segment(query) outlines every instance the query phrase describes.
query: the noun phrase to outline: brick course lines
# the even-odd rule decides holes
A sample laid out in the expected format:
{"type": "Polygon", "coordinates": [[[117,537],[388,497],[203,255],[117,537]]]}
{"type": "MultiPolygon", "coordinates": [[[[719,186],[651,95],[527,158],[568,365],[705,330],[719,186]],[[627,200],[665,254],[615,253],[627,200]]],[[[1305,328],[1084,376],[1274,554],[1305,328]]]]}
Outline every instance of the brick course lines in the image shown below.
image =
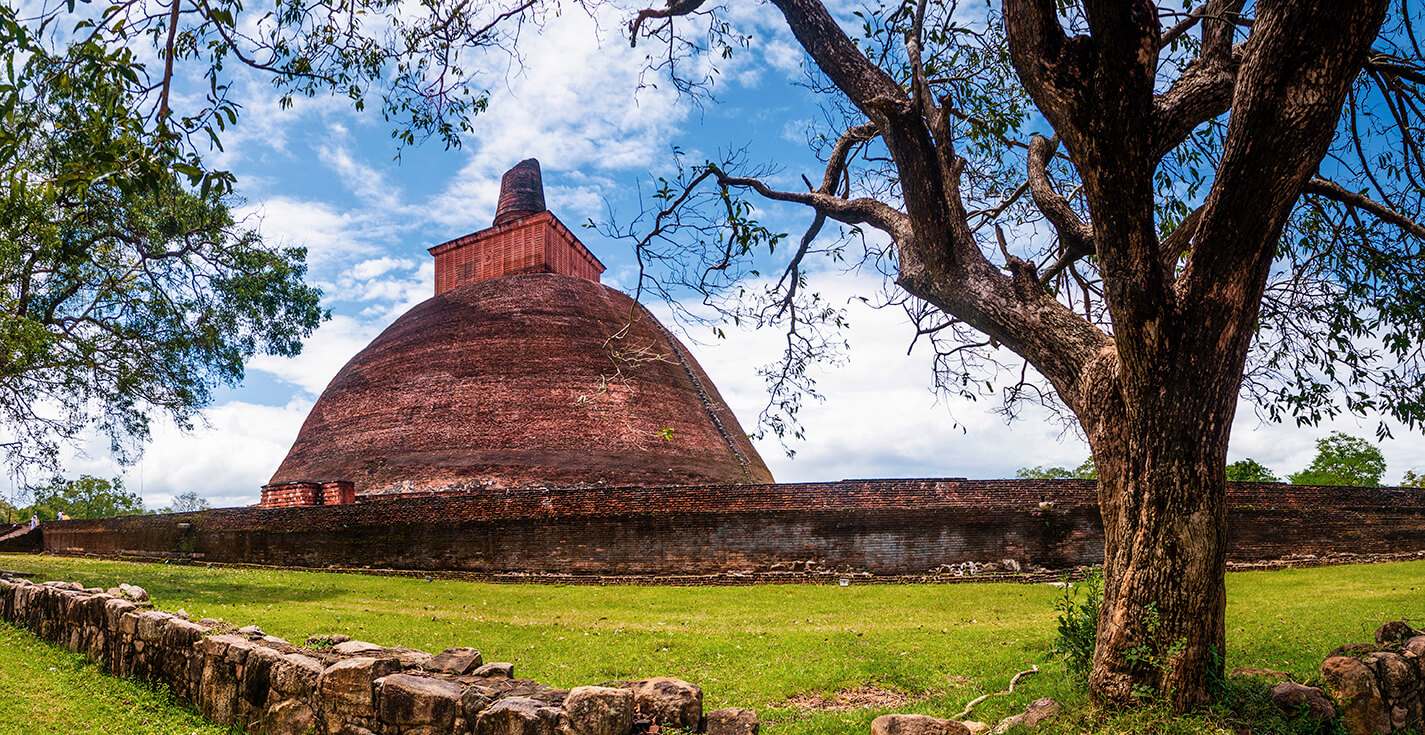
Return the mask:
{"type": "Polygon", "coordinates": [[[355,493],[353,483],[345,481],[332,481],[323,483],[309,482],[296,482],[281,484],[270,484],[263,487],[259,506],[266,508],[341,504],[355,502],[355,493]]]}
{"type": "Polygon", "coordinates": [[[435,291],[437,295],[457,287],[504,276],[538,272],[553,273],[599,282],[604,266],[553,214],[546,211],[504,223],[441,244],[428,249],[435,259],[435,291]]]}
{"type": "Polygon", "coordinates": [[[287,457],[271,478],[269,486],[349,480],[358,493],[551,484],[657,485],[772,481],[771,475],[707,376],[685,350],[680,361],[673,337],[659,327],[651,314],[622,293],[590,281],[551,273],[503,277],[450,290],[417,306],[397,320],[341,370],[312,409],[287,457]]]}
{"type": "MultiPolygon", "coordinates": [[[[827,568],[887,575],[919,575],[941,564],[1008,558],[1057,569],[1102,562],[1102,533],[1093,481],[923,479],[919,480],[852,480],[829,483],[658,487],[511,488],[469,493],[431,493],[408,496],[360,496],[354,504],[269,509],[237,508],[171,516],[145,516],[44,524],[44,545],[50,552],[116,554],[256,564],[446,570],[484,574],[689,575],[763,571],[810,559],[827,568]]],[[[1425,490],[1393,488],[1300,487],[1270,484],[1233,484],[1229,490],[1229,559],[1242,563],[1306,554],[1377,554],[1425,550],[1425,490]]]]}

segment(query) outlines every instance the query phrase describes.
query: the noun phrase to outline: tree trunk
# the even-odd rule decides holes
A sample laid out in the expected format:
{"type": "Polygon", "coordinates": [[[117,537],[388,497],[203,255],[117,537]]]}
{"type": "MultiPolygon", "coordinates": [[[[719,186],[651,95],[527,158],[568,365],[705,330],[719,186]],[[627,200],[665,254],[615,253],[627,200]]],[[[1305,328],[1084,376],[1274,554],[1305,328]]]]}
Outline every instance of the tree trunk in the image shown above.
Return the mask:
{"type": "Polygon", "coordinates": [[[1180,373],[1151,390],[1108,391],[1123,397],[1125,409],[1111,420],[1099,422],[1092,436],[1105,534],[1104,592],[1090,687],[1094,697],[1104,704],[1123,705],[1164,700],[1180,712],[1211,701],[1209,681],[1222,675],[1225,642],[1226,456],[1238,382],[1223,375],[1188,377],[1180,373]],[[1223,391],[1222,382],[1235,386],[1223,391]]]}

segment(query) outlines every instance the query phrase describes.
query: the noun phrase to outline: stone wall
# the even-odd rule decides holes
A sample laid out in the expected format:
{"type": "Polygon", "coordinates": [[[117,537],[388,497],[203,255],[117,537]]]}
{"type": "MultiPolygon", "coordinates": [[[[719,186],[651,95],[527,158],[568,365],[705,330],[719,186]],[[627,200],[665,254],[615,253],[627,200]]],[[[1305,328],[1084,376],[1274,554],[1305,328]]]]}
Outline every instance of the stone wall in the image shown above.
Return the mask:
{"type": "Polygon", "coordinates": [[[192,621],[125,598],[132,588],[107,592],[60,582],[40,584],[0,577],[0,618],[51,642],[91,657],[103,671],[165,686],[178,700],[192,704],[210,721],[268,735],[446,735],[650,735],[665,726],[718,735],[757,735],[756,715],[734,707],[703,715],[701,689],[671,677],[560,690],[515,677],[511,663],[484,663],[478,650],[452,647],[438,655],[327,636],[307,640],[321,649],[295,646],[252,627],[237,629],[214,620],[192,621]]]}
{"type": "MultiPolygon", "coordinates": [[[[290,566],[445,570],[478,574],[635,575],[709,575],[809,568],[880,575],[917,575],[950,565],[1011,559],[1026,567],[1065,568],[1102,562],[1102,533],[1093,481],[927,479],[923,480],[853,480],[831,483],[644,488],[634,487],[493,490],[484,493],[360,496],[354,504],[267,509],[247,508],[44,524],[44,547],[49,552],[142,556],[290,566]]],[[[1229,489],[1230,560],[1251,561],[1307,555],[1392,553],[1425,550],[1425,490],[1391,488],[1304,487],[1275,484],[1236,484],[1229,489]]]]}
{"type": "Polygon", "coordinates": [[[1398,732],[1418,733],[1425,729],[1425,657],[1425,631],[1415,630],[1405,621],[1392,621],[1378,628],[1374,643],[1353,643],[1337,648],[1329,654],[1320,667],[1326,690],[1341,715],[1346,731],[1351,735],[1385,735],[1398,732]]]}

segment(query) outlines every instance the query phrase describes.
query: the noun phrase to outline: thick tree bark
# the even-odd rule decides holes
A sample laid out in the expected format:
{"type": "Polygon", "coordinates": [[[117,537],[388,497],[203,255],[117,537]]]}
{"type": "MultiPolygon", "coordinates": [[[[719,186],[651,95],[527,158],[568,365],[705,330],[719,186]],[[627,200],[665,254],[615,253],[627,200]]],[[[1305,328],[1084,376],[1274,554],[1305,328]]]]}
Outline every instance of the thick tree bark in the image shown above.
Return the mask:
{"type": "Polygon", "coordinates": [[[1099,384],[1107,396],[1118,392],[1155,393],[1157,397],[1102,416],[1092,439],[1105,532],[1104,596],[1090,685],[1096,699],[1121,705],[1165,697],[1177,712],[1209,702],[1209,676],[1220,675],[1225,645],[1225,463],[1235,399],[1204,385],[1220,377],[1209,371],[1193,376],[1175,370],[1174,383],[1156,386],[1157,390],[1126,390],[1110,377],[1099,384]]]}

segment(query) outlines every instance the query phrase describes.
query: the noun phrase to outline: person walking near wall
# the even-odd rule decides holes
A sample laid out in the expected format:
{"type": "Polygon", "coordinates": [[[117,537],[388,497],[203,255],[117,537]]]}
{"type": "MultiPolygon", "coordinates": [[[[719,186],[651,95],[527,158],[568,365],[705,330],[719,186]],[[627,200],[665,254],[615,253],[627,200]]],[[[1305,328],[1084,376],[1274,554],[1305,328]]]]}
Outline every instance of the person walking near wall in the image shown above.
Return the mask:
{"type": "Polygon", "coordinates": [[[38,526],[38,519],[36,514],[32,514],[29,524],[30,529],[32,530],[38,526]]]}

